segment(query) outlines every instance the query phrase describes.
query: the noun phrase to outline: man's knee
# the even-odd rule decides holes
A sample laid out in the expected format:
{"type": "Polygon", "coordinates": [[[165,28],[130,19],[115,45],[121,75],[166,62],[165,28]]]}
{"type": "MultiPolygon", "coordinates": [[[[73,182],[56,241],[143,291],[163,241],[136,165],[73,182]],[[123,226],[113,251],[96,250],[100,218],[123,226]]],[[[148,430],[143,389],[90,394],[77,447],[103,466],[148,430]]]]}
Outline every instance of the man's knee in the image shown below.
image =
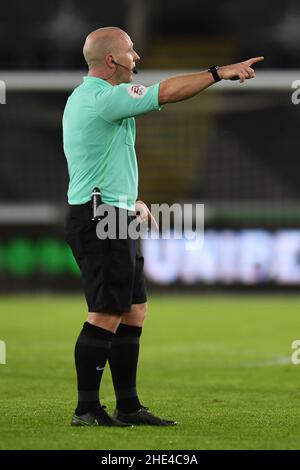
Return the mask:
{"type": "Polygon", "coordinates": [[[113,332],[114,334],[117,329],[121,320],[121,315],[117,315],[117,314],[114,315],[105,313],[93,312],[89,312],[88,315],[87,321],[92,324],[96,326],[100,327],[113,332]]]}
{"type": "Polygon", "coordinates": [[[143,326],[146,316],[148,307],[148,303],[144,303],[140,304],[132,304],[130,312],[127,312],[123,314],[121,322],[125,324],[137,326],[143,326]]]}
{"type": "Polygon", "coordinates": [[[137,314],[139,318],[145,320],[148,308],[148,304],[145,302],[146,303],[138,304],[133,304],[131,310],[132,312],[137,314]]]}

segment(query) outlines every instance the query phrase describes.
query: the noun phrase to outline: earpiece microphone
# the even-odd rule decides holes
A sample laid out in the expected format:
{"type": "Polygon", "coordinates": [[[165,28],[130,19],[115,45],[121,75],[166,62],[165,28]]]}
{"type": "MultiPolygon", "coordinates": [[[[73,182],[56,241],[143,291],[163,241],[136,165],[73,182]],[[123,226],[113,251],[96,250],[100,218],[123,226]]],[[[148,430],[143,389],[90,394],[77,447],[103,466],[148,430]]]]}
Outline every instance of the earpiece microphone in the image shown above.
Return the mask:
{"type": "Polygon", "coordinates": [[[131,72],[135,73],[133,74],[138,74],[138,71],[133,69],[131,69],[128,67],[122,64],[115,62],[117,61],[112,60],[112,64],[113,62],[114,64],[122,67],[130,71],[131,72]]]}

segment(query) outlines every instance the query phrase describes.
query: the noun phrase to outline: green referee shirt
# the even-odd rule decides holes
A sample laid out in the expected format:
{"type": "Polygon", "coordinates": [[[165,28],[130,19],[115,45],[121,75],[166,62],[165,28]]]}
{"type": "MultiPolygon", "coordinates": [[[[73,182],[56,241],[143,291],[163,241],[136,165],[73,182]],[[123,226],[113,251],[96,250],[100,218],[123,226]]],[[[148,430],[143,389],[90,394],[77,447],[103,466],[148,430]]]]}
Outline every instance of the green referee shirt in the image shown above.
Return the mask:
{"type": "Polygon", "coordinates": [[[107,204],[134,211],[138,188],[138,170],[135,149],[135,116],[160,109],[158,99],[159,83],[147,88],[141,85],[125,84],[113,86],[108,82],[96,77],[85,76],[82,84],[73,91],[68,99],[63,116],[63,132],[64,150],[68,166],[69,177],[68,200],[69,204],[83,204],[89,201],[94,187],[99,187],[102,194],[102,201],[107,204]]]}

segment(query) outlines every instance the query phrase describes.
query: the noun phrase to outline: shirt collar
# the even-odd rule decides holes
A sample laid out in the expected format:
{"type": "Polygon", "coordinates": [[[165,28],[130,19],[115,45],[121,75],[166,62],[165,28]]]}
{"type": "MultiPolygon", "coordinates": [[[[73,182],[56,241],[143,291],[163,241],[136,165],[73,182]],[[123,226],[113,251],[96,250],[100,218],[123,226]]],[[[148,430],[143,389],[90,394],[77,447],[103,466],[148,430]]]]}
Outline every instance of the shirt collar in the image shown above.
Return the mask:
{"type": "Polygon", "coordinates": [[[97,85],[101,87],[109,87],[114,86],[107,82],[107,81],[97,77],[91,76],[84,76],[83,79],[85,83],[93,83],[94,81],[95,85],[97,85]]]}

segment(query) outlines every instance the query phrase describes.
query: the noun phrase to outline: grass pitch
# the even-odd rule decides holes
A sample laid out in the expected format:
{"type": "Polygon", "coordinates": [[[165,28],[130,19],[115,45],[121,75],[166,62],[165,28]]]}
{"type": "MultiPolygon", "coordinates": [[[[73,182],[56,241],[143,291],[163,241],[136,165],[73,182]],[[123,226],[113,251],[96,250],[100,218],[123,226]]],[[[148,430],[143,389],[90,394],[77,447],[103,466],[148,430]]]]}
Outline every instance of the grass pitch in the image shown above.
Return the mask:
{"type": "MultiPolygon", "coordinates": [[[[0,365],[0,449],[178,449],[300,449],[298,430],[300,417],[300,367],[291,363],[291,343],[300,337],[300,298],[271,296],[193,296],[151,297],[147,322],[142,335],[138,385],[142,402],[154,412],[168,418],[177,418],[179,425],[173,428],[136,427],[132,429],[98,428],[71,428],[69,424],[76,400],[73,354],[74,344],[85,317],[86,308],[82,297],[17,296],[0,298],[0,339],[5,341],[7,349],[7,365],[0,365]]],[[[101,392],[102,401],[111,413],[114,408],[114,395],[108,368],[103,377],[101,392]]]]}

